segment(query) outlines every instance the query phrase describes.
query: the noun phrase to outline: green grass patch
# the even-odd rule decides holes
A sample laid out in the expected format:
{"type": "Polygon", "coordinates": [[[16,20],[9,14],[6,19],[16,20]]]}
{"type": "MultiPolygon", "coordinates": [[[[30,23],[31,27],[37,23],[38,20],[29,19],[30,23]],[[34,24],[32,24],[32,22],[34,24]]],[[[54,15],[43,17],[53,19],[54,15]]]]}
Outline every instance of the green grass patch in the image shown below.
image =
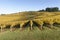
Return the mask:
{"type": "Polygon", "coordinates": [[[24,29],[26,30],[21,31],[18,29],[12,32],[10,31],[1,32],[0,35],[0,40],[60,40],[60,28],[54,29],[50,29],[46,27],[45,26],[44,30],[40,31],[42,30],[40,30],[36,27],[35,26],[34,30],[30,31],[32,30],[29,30],[29,28],[24,29]]]}

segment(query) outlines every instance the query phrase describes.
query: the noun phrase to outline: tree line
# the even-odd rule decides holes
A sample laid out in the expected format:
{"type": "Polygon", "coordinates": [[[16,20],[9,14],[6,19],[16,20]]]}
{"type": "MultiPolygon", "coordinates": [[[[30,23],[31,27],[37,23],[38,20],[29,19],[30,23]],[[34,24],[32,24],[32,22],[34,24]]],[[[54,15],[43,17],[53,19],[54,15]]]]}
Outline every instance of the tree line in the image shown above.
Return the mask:
{"type": "Polygon", "coordinates": [[[40,12],[45,12],[43,11],[50,12],[55,12],[59,11],[59,8],[57,7],[48,7],[44,10],[45,9],[39,10],[37,11],[40,12]]]}

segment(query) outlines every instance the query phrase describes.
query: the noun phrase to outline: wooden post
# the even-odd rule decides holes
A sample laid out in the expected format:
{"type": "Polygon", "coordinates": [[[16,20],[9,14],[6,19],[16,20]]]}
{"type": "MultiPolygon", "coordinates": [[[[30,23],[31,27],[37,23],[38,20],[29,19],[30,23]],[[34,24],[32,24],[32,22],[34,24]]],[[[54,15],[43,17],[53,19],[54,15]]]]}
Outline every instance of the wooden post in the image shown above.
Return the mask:
{"type": "Polygon", "coordinates": [[[23,24],[20,24],[20,30],[23,30],[23,24]]]}
{"type": "Polygon", "coordinates": [[[43,28],[42,23],[40,26],[41,31],[43,28]]]}
{"type": "Polygon", "coordinates": [[[34,21],[30,20],[30,30],[33,30],[33,22],[34,21]]]}
{"type": "Polygon", "coordinates": [[[1,25],[1,33],[3,31],[3,27],[1,25]]]}
{"type": "Polygon", "coordinates": [[[1,27],[1,32],[6,31],[4,30],[5,26],[6,25],[4,25],[2,26],[1,27]]]}
{"type": "Polygon", "coordinates": [[[54,28],[53,24],[50,24],[50,28],[54,29],[54,28]]]}
{"type": "Polygon", "coordinates": [[[10,31],[12,31],[12,27],[10,27],[10,31]]]}
{"type": "Polygon", "coordinates": [[[11,25],[10,30],[11,31],[13,31],[13,25],[11,25]]]}

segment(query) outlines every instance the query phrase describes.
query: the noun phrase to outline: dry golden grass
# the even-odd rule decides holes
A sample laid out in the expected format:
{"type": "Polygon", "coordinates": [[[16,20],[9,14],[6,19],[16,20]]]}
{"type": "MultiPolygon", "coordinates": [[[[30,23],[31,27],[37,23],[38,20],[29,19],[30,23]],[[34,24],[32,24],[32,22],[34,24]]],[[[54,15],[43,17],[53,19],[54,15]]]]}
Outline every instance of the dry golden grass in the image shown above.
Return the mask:
{"type": "Polygon", "coordinates": [[[56,22],[59,23],[60,23],[60,12],[20,12],[18,13],[13,14],[1,15],[0,18],[0,26],[2,23],[3,27],[5,25],[13,25],[20,24],[20,26],[22,26],[27,22],[31,20],[36,22],[41,25],[42,23],[43,25],[43,21],[44,22],[52,24],[56,22]]]}

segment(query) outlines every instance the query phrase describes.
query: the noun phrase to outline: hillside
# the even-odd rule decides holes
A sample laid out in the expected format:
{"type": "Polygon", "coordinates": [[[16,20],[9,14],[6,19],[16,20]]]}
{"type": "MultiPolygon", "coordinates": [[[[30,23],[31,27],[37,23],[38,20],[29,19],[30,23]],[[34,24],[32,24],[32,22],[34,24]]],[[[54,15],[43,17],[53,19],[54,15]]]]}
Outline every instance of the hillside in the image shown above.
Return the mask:
{"type": "Polygon", "coordinates": [[[0,40],[60,40],[60,12],[18,12],[18,13],[14,13],[14,14],[0,15],[0,30],[1,32],[0,32],[0,40]],[[38,29],[38,28],[40,28],[38,29]],[[40,30],[39,29],[40,29],[40,30]]]}
{"type": "Polygon", "coordinates": [[[44,24],[45,23],[51,25],[48,27],[53,27],[51,26],[55,23],[60,23],[60,17],[59,19],[60,15],[60,12],[33,12],[29,11],[31,12],[20,12],[12,14],[2,15],[0,17],[0,23],[1,29],[7,27],[9,24],[11,28],[18,24],[20,25],[20,29],[21,28],[26,25],[29,25],[27,24],[28,22],[32,30],[33,23],[34,24],[35,24],[41,27],[38,28],[42,29],[42,27],[44,24]]]}

